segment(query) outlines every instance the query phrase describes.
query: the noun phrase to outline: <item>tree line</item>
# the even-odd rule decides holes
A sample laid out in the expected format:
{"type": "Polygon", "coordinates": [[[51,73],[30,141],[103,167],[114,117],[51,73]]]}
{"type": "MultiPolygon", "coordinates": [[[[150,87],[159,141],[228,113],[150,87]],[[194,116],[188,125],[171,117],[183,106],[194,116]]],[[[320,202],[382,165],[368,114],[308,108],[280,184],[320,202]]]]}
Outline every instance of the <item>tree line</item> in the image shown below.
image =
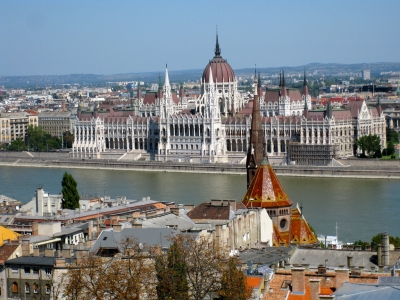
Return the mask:
{"type": "Polygon", "coordinates": [[[251,296],[252,290],[246,285],[246,277],[238,266],[238,260],[229,256],[223,249],[216,248],[206,237],[200,237],[196,239],[190,234],[180,234],[170,238],[170,246],[167,251],[158,246],[149,247],[140,243],[136,240],[127,238],[119,244],[119,253],[111,257],[89,255],[69,267],[64,288],[65,299],[97,299],[120,300],[151,299],[168,300],[173,299],[192,300],[200,300],[208,296],[212,299],[233,300],[246,300],[251,296]]]}
{"type": "Polygon", "coordinates": [[[7,146],[5,148],[10,151],[35,151],[39,152],[46,151],[50,151],[63,148],[64,147],[71,148],[74,141],[74,136],[68,131],[63,133],[63,139],[56,137],[51,135],[44,131],[41,126],[33,127],[35,126],[30,125],[27,129],[24,139],[18,138],[13,141],[7,146]],[[64,141],[62,145],[62,140],[64,141]]]}

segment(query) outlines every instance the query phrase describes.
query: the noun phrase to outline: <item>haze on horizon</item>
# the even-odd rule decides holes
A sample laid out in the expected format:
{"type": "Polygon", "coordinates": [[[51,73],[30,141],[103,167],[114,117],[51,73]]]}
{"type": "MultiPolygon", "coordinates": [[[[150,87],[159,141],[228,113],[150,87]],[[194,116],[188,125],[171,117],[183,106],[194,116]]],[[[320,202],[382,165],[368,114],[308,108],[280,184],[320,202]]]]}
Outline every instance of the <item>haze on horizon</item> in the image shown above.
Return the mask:
{"type": "Polygon", "coordinates": [[[183,0],[165,1],[96,1],[92,0],[48,1],[14,1],[0,0],[2,15],[0,58],[0,76],[27,75],[110,74],[162,71],[167,63],[170,70],[202,69],[214,55],[216,25],[218,30],[221,53],[234,69],[251,68],[256,64],[259,68],[304,65],[315,62],[322,63],[349,63],[400,62],[400,47],[398,14],[400,10],[400,1],[384,0],[380,1],[356,0],[321,1],[317,0],[303,1],[292,0],[284,1],[261,0],[257,1],[187,1],[183,0]]]}

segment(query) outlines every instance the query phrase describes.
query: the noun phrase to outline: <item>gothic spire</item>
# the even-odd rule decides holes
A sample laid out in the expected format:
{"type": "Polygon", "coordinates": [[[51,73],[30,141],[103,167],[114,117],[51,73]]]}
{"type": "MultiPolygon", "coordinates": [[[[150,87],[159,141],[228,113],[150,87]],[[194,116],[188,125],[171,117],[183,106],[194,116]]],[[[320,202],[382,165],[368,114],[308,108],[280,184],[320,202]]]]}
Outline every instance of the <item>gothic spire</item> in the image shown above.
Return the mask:
{"type": "Polygon", "coordinates": [[[165,86],[170,86],[169,79],[169,77],[168,73],[167,64],[166,64],[165,79],[165,86]]]}
{"type": "Polygon", "coordinates": [[[218,30],[216,33],[216,42],[215,53],[215,57],[220,57],[221,55],[221,51],[218,40],[218,30]]]}
{"type": "Polygon", "coordinates": [[[262,128],[260,111],[259,102],[259,97],[257,93],[257,77],[254,78],[255,88],[255,93],[253,103],[252,120],[250,132],[250,142],[247,153],[246,165],[247,171],[247,187],[249,187],[252,180],[256,172],[258,165],[262,162],[263,158],[264,141],[262,128]]]}

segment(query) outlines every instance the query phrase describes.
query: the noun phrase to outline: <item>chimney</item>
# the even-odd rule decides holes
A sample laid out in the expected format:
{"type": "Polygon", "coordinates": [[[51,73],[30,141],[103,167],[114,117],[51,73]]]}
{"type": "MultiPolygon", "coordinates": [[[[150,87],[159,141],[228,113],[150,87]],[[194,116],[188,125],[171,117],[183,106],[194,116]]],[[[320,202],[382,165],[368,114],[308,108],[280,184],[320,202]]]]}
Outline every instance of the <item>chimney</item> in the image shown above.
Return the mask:
{"type": "Polygon", "coordinates": [[[47,257],[54,257],[54,249],[52,248],[50,249],[45,249],[45,251],[44,256],[47,257]]]}
{"type": "Polygon", "coordinates": [[[386,232],[382,234],[382,262],[383,266],[388,266],[389,264],[389,236],[387,232],[386,232]]]}
{"type": "Polygon", "coordinates": [[[229,200],[230,205],[235,212],[236,210],[236,200],[229,200]]]}
{"type": "Polygon", "coordinates": [[[39,248],[35,248],[34,247],[33,252],[34,257],[39,257],[40,255],[40,253],[39,248]]]}
{"type": "Polygon", "coordinates": [[[335,283],[336,290],[340,288],[343,284],[344,282],[348,282],[349,280],[349,270],[347,269],[336,269],[335,272],[335,283]]]}
{"type": "Polygon", "coordinates": [[[351,256],[347,256],[347,266],[350,270],[353,266],[353,257],[351,256]]]}
{"type": "Polygon", "coordinates": [[[305,269],[303,268],[296,267],[291,269],[292,273],[292,293],[295,294],[299,294],[304,295],[305,293],[305,269]]]}
{"type": "Polygon", "coordinates": [[[383,245],[379,244],[377,246],[377,255],[378,263],[378,267],[381,267],[382,265],[382,246],[383,245]]]}
{"type": "Polygon", "coordinates": [[[39,229],[38,222],[33,222],[31,226],[32,226],[32,236],[36,236],[40,235],[38,233],[39,229]]]}
{"type": "Polygon", "coordinates": [[[134,223],[133,225],[132,223],[132,228],[142,228],[142,224],[140,223],[134,223]]]}
{"type": "Polygon", "coordinates": [[[180,215],[180,208],[176,207],[172,207],[174,208],[170,208],[171,213],[172,213],[178,216],[180,215]]]}
{"type": "Polygon", "coordinates": [[[75,251],[75,255],[77,263],[83,260],[83,259],[88,257],[89,256],[89,252],[88,250],[80,249],[76,249],[75,251]]]}
{"type": "Polygon", "coordinates": [[[22,244],[21,246],[22,252],[22,256],[30,256],[30,246],[31,248],[30,240],[22,240],[22,244]]]}
{"type": "Polygon", "coordinates": [[[321,279],[310,279],[310,300],[319,300],[320,290],[320,283],[321,279]]]}
{"type": "Polygon", "coordinates": [[[93,227],[93,220],[89,220],[88,225],[88,239],[91,240],[95,239],[93,227]]]}
{"type": "Polygon", "coordinates": [[[72,249],[70,248],[66,248],[62,249],[62,257],[65,258],[71,258],[72,256],[72,249]]]}
{"type": "Polygon", "coordinates": [[[64,101],[66,100],[62,101],[62,112],[66,112],[66,101],[64,101]]]}
{"type": "Polygon", "coordinates": [[[319,298],[319,300],[331,300],[335,299],[334,295],[321,295],[319,298]]]}
{"type": "Polygon", "coordinates": [[[120,232],[122,228],[122,224],[116,223],[118,224],[114,224],[113,227],[113,231],[116,232],[120,232]]]}
{"type": "Polygon", "coordinates": [[[55,267],[58,268],[66,268],[66,265],[65,258],[56,258],[55,261],[55,267]]]}

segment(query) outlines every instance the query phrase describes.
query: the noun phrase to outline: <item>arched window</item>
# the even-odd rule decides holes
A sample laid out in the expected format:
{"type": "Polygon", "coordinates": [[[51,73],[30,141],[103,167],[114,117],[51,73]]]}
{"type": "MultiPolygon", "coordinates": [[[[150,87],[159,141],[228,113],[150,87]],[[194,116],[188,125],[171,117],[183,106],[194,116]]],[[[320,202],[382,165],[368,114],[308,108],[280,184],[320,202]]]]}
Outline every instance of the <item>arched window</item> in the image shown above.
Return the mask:
{"type": "Polygon", "coordinates": [[[30,288],[29,283],[25,283],[25,293],[30,293],[30,288]]]}
{"type": "Polygon", "coordinates": [[[14,281],[12,289],[13,293],[18,293],[18,284],[15,282],[14,281]]]}
{"type": "Polygon", "coordinates": [[[34,294],[38,294],[39,292],[39,288],[37,283],[34,283],[33,288],[33,290],[34,294]]]}

